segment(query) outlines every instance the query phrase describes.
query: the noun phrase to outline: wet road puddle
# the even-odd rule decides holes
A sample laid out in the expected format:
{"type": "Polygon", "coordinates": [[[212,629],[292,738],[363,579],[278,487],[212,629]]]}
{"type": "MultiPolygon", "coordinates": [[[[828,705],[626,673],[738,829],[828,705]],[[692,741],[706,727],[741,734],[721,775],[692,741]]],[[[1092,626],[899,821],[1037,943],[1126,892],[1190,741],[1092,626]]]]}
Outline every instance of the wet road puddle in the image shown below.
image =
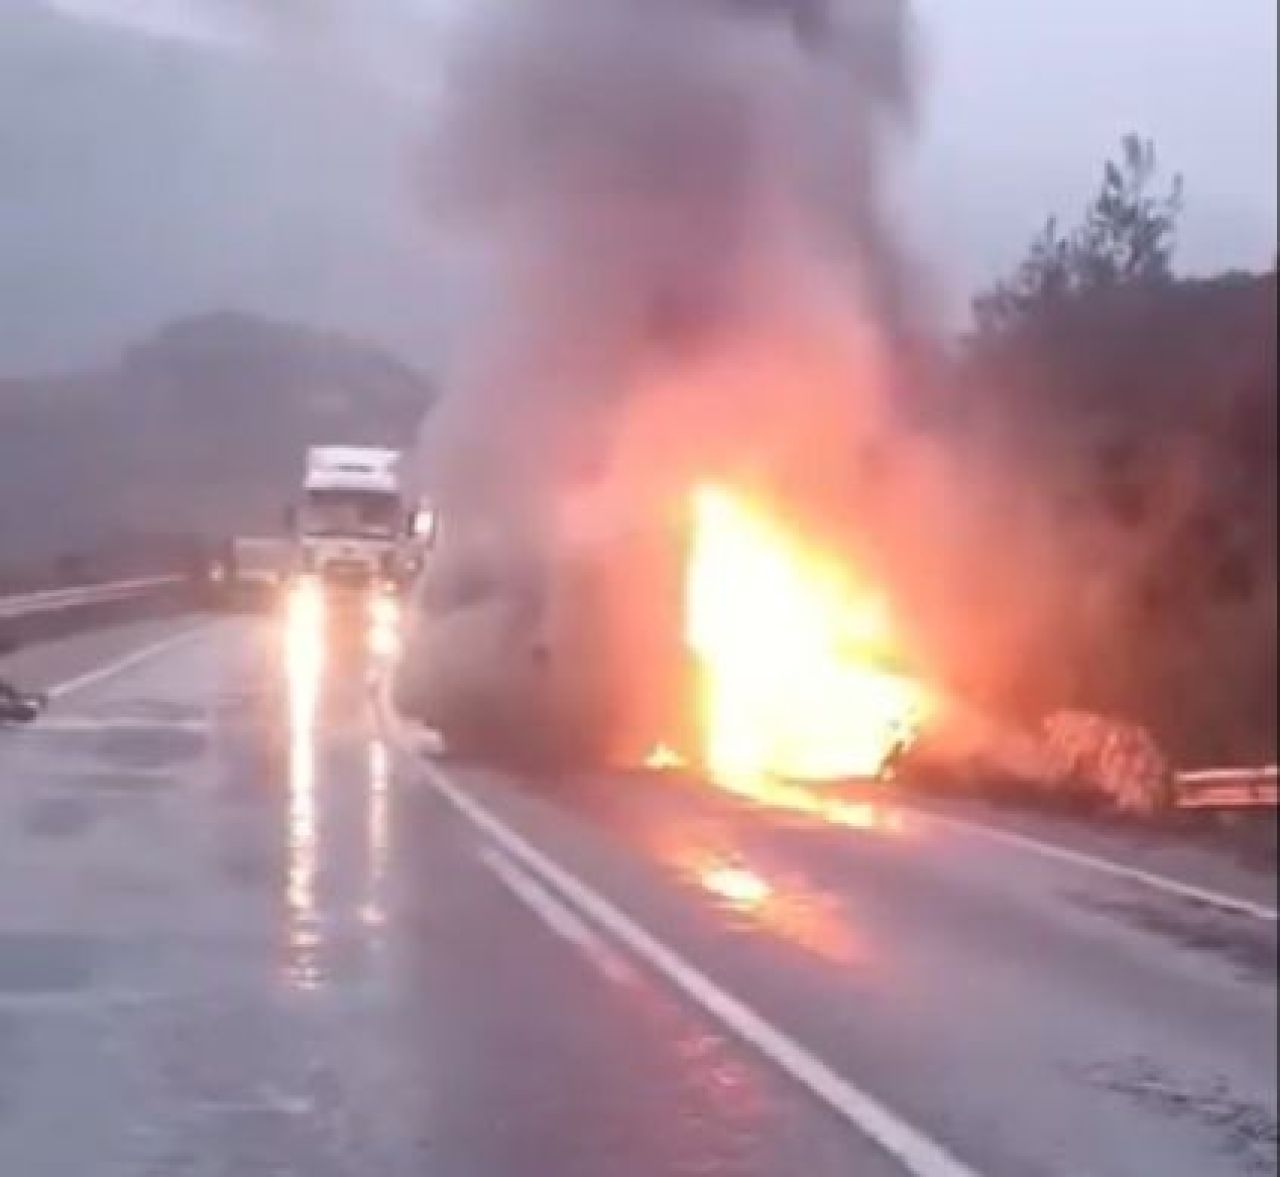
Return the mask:
{"type": "Polygon", "coordinates": [[[1277,948],[1275,927],[1253,919],[1221,912],[1206,905],[1145,898],[1107,898],[1075,893],[1072,897],[1077,905],[1089,911],[1115,919],[1188,950],[1220,956],[1235,966],[1244,980],[1274,984],[1277,973],[1277,948]]]}
{"type": "Polygon", "coordinates": [[[84,705],[73,703],[69,708],[56,701],[27,731],[34,732],[63,730],[121,728],[206,728],[211,715],[207,707],[152,698],[126,698],[100,700],[84,705]]]}
{"type": "Polygon", "coordinates": [[[87,937],[46,934],[18,933],[0,933],[0,996],[39,995],[75,992],[86,989],[93,980],[95,948],[94,941],[87,937]]]}
{"type": "Polygon", "coordinates": [[[35,837],[57,838],[72,837],[88,832],[96,822],[98,815],[96,808],[86,798],[70,796],[49,796],[39,798],[26,804],[21,811],[20,823],[24,832],[35,837]]]}
{"type": "Polygon", "coordinates": [[[48,717],[22,733],[20,767],[31,781],[39,783],[39,793],[23,802],[19,824],[26,833],[46,837],[71,836],[91,828],[97,815],[90,798],[113,794],[143,795],[170,791],[182,781],[190,764],[206,754],[210,725],[195,709],[132,704],[96,712],[48,717]]]}
{"type": "Polygon", "coordinates": [[[1225,1078],[1217,1077],[1192,1079],[1175,1075],[1148,1058],[1136,1057],[1087,1067],[1080,1076],[1085,1082],[1130,1099],[1144,1109],[1173,1120],[1191,1122],[1214,1136],[1221,1151],[1239,1161],[1248,1172],[1262,1174],[1275,1173],[1277,1154],[1277,1123],[1275,1112],[1234,1094],[1225,1078]]]}
{"type": "Polygon", "coordinates": [[[147,767],[158,767],[192,760],[204,752],[207,742],[207,730],[189,725],[175,727],[137,721],[104,723],[77,721],[61,726],[50,725],[29,730],[25,737],[28,747],[41,748],[47,741],[51,742],[59,755],[147,767]]]}
{"type": "Polygon", "coordinates": [[[180,777],[168,771],[144,770],[103,770],[78,772],[57,777],[57,784],[71,792],[142,795],[163,792],[173,789],[180,783],[180,777]]]}

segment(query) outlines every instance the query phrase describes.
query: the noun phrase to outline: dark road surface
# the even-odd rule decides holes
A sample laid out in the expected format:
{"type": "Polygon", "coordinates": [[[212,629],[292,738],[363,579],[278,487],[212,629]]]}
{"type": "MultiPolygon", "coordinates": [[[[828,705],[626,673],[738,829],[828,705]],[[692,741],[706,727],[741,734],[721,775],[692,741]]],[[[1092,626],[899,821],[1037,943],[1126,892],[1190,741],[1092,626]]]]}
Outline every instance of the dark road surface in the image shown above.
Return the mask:
{"type": "Polygon", "coordinates": [[[973,813],[941,817],[868,803],[857,829],[758,807],[700,784],[647,777],[530,783],[420,754],[421,735],[389,714],[353,667],[291,665],[270,619],[125,627],[32,650],[5,670],[57,689],[54,707],[35,728],[0,731],[0,1173],[7,1177],[419,1177],[918,1174],[922,1177],[1211,1177],[1272,1172],[1276,1154],[1275,933],[1272,884],[1225,863],[1131,840],[1043,829],[1008,832],[973,813]]]}

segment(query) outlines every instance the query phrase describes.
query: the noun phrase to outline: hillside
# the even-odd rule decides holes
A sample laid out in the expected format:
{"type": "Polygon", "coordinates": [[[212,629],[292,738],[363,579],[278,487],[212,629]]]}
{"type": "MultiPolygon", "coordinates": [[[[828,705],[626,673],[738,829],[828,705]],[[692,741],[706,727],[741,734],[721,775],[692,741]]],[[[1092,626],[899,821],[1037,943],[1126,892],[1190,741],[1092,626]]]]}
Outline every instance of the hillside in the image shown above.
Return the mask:
{"type": "Polygon", "coordinates": [[[274,526],[300,472],[305,446],[329,439],[405,445],[433,396],[425,377],[377,349],[339,336],[238,314],[220,313],[176,322],[126,351],[112,367],[56,379],[0,382],[0,534],[5,567],[91,546],[109,534],[253,531],[274,526]]]}
{"type": "Polygon", "coordinates": [[[121,28],[71,19],[34,0],[1,0],[0,10],[0,375],[48,373],[88,364],[173,317],[225,305],[321,326],[338,325],[417,361],[433,355],[432,248],[417,214],[406,170],[417,140],[416,110],[353,80],[285,60],[219,53],[202,46],[143,37],[121,28]]]}

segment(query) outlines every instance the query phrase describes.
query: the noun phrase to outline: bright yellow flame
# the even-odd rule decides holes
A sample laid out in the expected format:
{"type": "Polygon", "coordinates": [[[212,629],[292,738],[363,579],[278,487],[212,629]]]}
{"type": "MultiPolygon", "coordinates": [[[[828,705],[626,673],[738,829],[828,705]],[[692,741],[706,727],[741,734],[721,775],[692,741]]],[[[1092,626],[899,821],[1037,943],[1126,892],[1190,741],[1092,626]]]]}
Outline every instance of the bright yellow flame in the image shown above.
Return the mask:
{"type": "MultiPolygon", "coordinates": [[[[714,486],[695,491],[686,597],[686,640],[697,662],[700,679],[700,718],[706,771],[717,781],[742,792],[769,792],[768,802],[808,810],[825,808],[822,798],[781,782],[815,781],[877,776],[894,746],[917,724],[926,702],[921,688],[910,680],[880,668],[894,641],[885,603],[875,594],[857,588],[841,565],[812,549],[738,497],[714,486]]],[[[835,809],[822,815],[841,824],[862,825],[862,814],[835,809]]]]}
{"type": "Polygon", "coordinates": [[[658,743],[645,758],[644,763],[645,767],[657,771],[665,771],[683,768],[686,763],[683,757],[671,747],[663,743],[658,743]]]}

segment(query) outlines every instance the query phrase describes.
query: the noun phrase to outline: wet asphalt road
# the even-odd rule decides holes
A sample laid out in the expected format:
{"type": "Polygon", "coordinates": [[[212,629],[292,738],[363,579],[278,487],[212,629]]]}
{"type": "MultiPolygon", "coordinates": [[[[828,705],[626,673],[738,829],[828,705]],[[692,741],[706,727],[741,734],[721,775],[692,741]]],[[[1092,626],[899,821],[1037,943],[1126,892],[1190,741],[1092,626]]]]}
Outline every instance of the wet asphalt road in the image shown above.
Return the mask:
{"type": "MultiPolygon", "coordinates": [[[[27,651],[21,669],[29,678],[72,686],[36,728],[0,732],[0,1173],[8,1177],[326,1177],[342,1175],[830,1175],[1211,1177],[1272,1171],[1276,1152],[1275,922],[1255,912],[1228,912],[917,812],[868,803],[851,826],[757,805],[693,782],[647,777],[525,783],[473,765],[424,760],[414,731],[384,714],[358,673],[335,663],[289,672],[277,626],[266,620],[134,626],[27,651]]],[[[1035,838],[1264,903],[1270,886],[1225,864],[1127,840],[1037,828],[1035,838]]]]}

